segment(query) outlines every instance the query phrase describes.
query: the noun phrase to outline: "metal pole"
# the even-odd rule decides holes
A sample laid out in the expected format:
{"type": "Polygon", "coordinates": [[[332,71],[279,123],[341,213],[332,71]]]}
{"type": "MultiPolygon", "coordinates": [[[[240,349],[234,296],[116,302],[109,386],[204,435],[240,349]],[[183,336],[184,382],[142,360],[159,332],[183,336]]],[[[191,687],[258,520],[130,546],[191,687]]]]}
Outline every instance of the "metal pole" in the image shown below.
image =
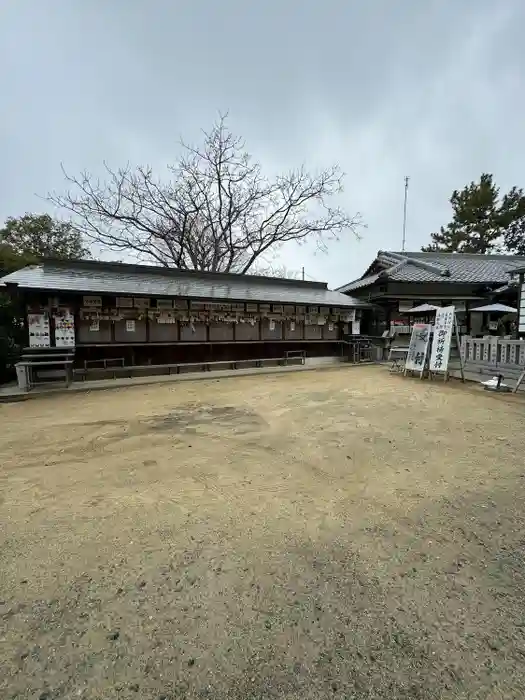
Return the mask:
{"type": "Polygon", "coordinates": [[[305,270],[303,265],[302,270],[302,279],[304,282],[305,278],[305,270]]]}
{"type": "Polygon", "coordinates": [[[406,232],[407,210],[407,200],[408,190],[409,176],[405,176],[404,180],[405,184],[404,193],[403,221],[403,225],[402,248],[402,252],[406,251],[405,250],[406,238],[406,232]]]}

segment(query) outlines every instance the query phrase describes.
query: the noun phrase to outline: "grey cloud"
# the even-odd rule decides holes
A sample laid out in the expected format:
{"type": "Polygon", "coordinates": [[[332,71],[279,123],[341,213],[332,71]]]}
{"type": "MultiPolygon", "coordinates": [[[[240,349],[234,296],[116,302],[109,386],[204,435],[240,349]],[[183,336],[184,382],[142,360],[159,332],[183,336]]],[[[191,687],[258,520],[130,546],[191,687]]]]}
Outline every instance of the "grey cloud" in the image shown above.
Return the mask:
{"type": "Polygon", "coordinates": [[[366,3],[268,0],[256,3],[238,0],[146,1],[133,0],[93,1],[85,3],[0,0],[1,110],[0,218],[48,207],[34,195],[62,187],[60,161],[73,171],[85,168],[98,172],[102,158],[113,164],[145,161],[159,169],[176,158],[180,135],[192,141],[210,124],[219,110],[229,110],[231,128],[245,136],[248,147],[272,171],[304,163],[315,167],[338,161],[348,175],[342,200],[350,211],[361,211],[368,225],[360,242],[348,239],[333,245],[328,256],[316,255],[310,247],[283,250],[282,261],[289,268],[305,267],[308,275],[338,285],[360,274],[379,248],[400,248],[404,174],[410,174],[408,246],[418,249],[449,214],[447,201],[452,190],[479,176],[482,170],[492,171],[502,188],[521,183],[525,136],[522,131],[524,54],[519,30],[525,23],[525,8],[520,0],[468,3],[373,0],[366,3]]]}

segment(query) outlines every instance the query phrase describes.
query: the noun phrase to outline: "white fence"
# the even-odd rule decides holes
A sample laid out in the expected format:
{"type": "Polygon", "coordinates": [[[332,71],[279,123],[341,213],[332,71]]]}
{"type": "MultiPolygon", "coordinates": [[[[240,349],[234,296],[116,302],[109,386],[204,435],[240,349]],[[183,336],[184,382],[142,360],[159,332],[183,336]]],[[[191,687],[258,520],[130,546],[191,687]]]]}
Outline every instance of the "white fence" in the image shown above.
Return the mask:
{"type": "MultiPolygon", "coordinates": [[[[466,379],[477,382],[484,381],[491,376],[503,375],[504,382],[513,388],[521,373],[525,368],[525,340],[514,340],[496,337],[473,338],[469,336],[463,336],[461,340],[462,353],[464,364],[464,374],[466,379]]],[[[461,377],[459,357],[450,356],[449,369],[450,376],[457,378],[461,377]]],[[[525,391],[525,382],[520,387],[520,391],[525,391]]]]}
{"type": "Polygon", "coordinates": [[[487,336],[483,338],[473,338],[469,336],[463,336],[461,341],[463,358],[466,366],[473,365],[477,365],[483,367],[498,369],[514,369],[525,368],[525,340],[514,340],[503,338],[487,336]]]}

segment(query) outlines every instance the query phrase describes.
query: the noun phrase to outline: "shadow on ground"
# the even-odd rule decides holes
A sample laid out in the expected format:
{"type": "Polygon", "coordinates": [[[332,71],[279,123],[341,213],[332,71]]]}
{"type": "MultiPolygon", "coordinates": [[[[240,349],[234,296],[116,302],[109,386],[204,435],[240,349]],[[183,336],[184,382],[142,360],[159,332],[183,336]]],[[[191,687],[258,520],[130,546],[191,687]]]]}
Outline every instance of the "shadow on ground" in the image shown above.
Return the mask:
{"type": "Polygon", "coordinates": [[[146,541],[139,568],[133,560],[107,558],[97,570],[62,583],[53,599],[4,600],[0,606],[4,643],[11,646],[10,660],[4,669],[4,698],[229,698],[237,700],[276,698],[411,698],[518,698],[525,682],[524,543],[523,488],[513,491],[479,492],[436,503],[431,510],[353,530],[349,521],[337,532],[308,541],[288,540],[285,548],[278,545],[238,550],[239,543],[223,530],[205,534],[189,526],[185,548],[171,552],[169,531],[151,533],[165,542],[155,549],[146,541]]]}

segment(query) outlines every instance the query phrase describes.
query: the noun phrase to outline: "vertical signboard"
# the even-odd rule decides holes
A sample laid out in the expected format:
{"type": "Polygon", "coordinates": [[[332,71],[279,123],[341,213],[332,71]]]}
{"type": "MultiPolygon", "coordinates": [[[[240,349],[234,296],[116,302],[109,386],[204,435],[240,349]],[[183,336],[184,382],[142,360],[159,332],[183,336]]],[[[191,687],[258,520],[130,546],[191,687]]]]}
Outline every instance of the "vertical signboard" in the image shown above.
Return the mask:
{"type": "Polygon", "coordinates": [[[69,309],[65,309],[54,315],[55,331],[55,343],[56,347],[75,347],[75,331],[74,316],[69,309]]]}
{"type": "Polygon", "coordinates": [[[450,353],[451,340],[454,326],[455,312],[454,306],[439,308],[436,312],[434,331],[429,367],[431,372],[447,372],[450,353]]]}
{"type": "Polygon", "coordinates": [[[29,313],[27,317],[29,336],[29,346],[33,348],[50,347],[50,332],[49,317],[47,312],[41,313],[29,313]]]}
{"type": "Polygon", "coordinates": [[[417,323],[413,326],[405,367],[405,371],[419,371],[421,375],[425,368],[425,362],[427,355],[429,341],[431,329],[431,324],[417,323]]]}
{"type": "Polygon", "coordinates": [[[522,282],[520,286],[519,305],[519,310],[518,329],[519,333],[525,333],[525,282],[522,282]]]}

